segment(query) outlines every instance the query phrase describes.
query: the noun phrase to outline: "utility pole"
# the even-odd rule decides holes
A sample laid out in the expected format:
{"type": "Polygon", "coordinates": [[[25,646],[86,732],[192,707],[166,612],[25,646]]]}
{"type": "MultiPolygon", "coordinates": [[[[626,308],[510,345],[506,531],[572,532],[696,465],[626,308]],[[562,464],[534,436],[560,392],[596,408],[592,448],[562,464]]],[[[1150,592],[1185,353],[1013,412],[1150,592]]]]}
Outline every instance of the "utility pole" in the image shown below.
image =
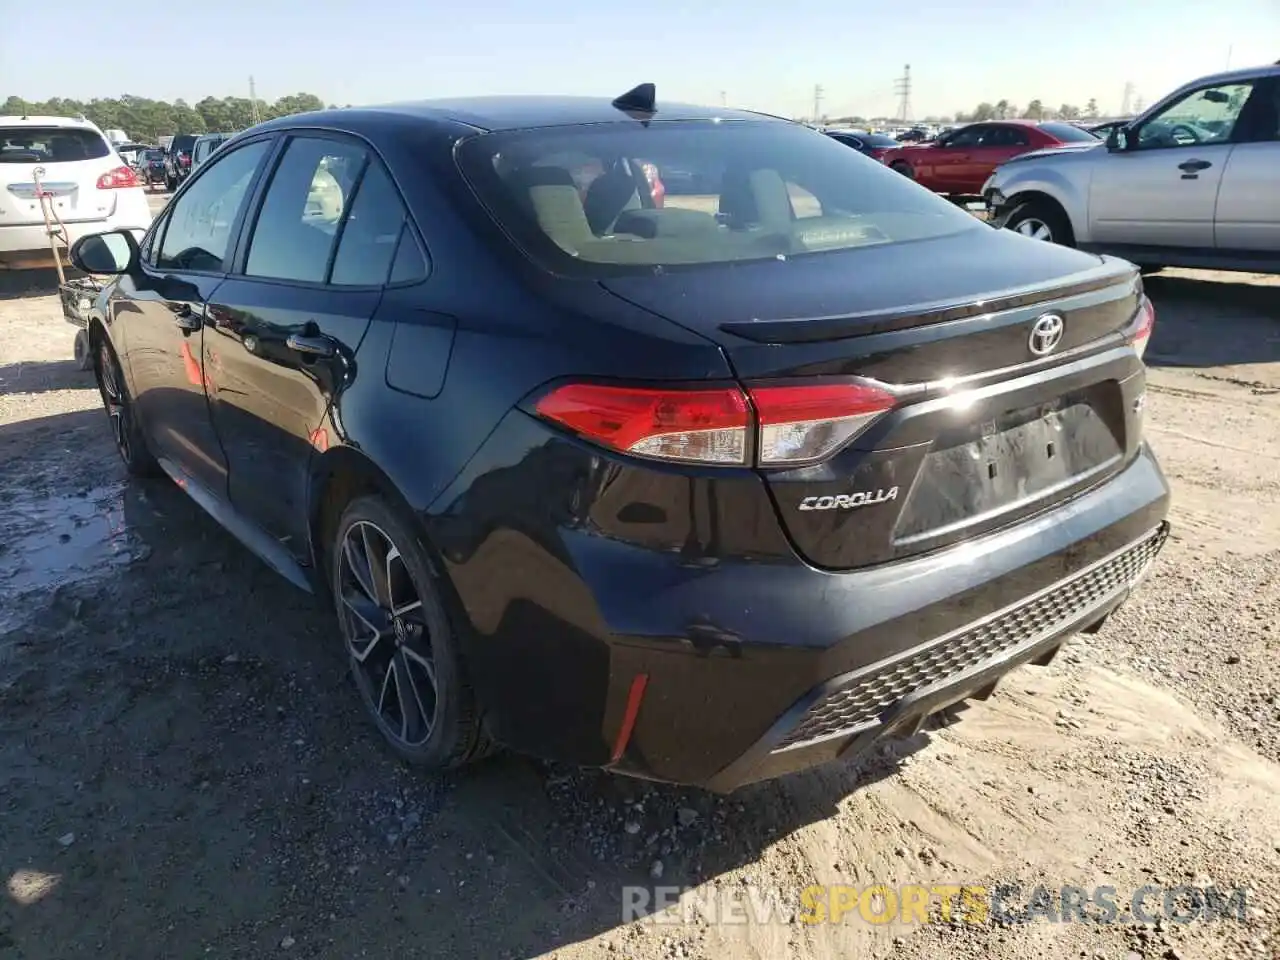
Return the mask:
{"type": "Polygon", "coordinates": [[[1143,111],[1145,104],[1144,98],[1140,95],[1135,98],[1134,107],[1134,113],[1139,114],[1143,111]]]}
{"type": "Polygon", "coordinates": [[[1229,70],[1231,66],[1232,55],[1233,51],[1233,45],[1229,45],[1227,53],[1226,64],[1224,68],[1229,70]]]}
{"type": "Polygon", "coordinates": [[[1134,92],[1134,84],[1130,81],[1126,81],[1124,88],[1120,112],[1121,116],[1128,117],[1131,113],[1132,100],[1134,92]]]}
{"type": "Polygon", "coordinates": [[[722,90],[720,92],[720,100],[722,107],[727,106],[727,96],[726,91],[722,90]]]}
{"type": "Polygon", "coordinates": [[[822,100],[824,96],[824,90],[821,84],[817,84],[814,88],[813,122],[816,125],[821,122],[821,114],[820,110],[822,100]]]}
{"type": "Polygon", "coordinates": [[[260,122],[260,118],[255,83],[252,74],[249,78],[249,94],[251,106],[251,120],[254,125],[260,122]]]}
{"type": "Polygon", "coordinates": [[[911,110],[910,98],[911,88],[910,64],[904,66],[903,75],[895,81],[895,94],[899,99],[899,120],[906,121],[910,118],[911,110]]]}

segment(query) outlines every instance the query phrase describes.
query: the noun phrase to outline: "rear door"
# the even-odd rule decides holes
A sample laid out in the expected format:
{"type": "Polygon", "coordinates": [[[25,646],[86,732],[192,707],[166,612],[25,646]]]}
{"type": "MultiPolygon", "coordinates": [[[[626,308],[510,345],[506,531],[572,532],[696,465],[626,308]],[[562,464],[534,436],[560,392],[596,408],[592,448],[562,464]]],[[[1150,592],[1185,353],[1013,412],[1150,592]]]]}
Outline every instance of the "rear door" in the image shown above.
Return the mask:
{"type": "Polygon", "coordinates": [[[1241,112],[1237,141],[1224,170],[1215,213],[1215,244],[1220,250],[1257,252],[1280,255],[1280,78],[1272,78],[1259,83],[1248,106],[1241,112]]]}
{"type": "Polygon", "coordinates": [[[1197,88],[1122,133],[1128,148],[1097,155],[1090,184],[1088,215],[1092,240],[1099,244],[1137,244],[1208,250],[1215,246],[1215,215],[1222,178],[1234,149],[1233,136],[1234,124],[1252,91],[1252,83],[1233,83],[1197,88]]]}
{"type": "Polygon", "coordinates": [[[53,210],[64,223],[79,223],[105,220],[114,210],[116,195],[113,189],[98,188],[99,178],[122,164],[98,131],[86,127],[32,126],[20,124],[0,127],[0,227],[45,224],[33,176],[39,170],[43,190],[51,196],[53,210]]]}
{"type": "Polygon", "coordinates": [[[386,170],[363,143],[344,137],[307,134],[286,140],[237,257],[237,267],[208,307],[211,320],[204,344],[206,364],[212,372],[210,397],[213,422],[228,458],[230,496],[234,505],[300,556],[306,555],[309,463],[314,449],[325,449],[332,438],[324,418],[333,399],[354,377],[356,352],[382,296],[405,226],[405,208],[386,170]]]}

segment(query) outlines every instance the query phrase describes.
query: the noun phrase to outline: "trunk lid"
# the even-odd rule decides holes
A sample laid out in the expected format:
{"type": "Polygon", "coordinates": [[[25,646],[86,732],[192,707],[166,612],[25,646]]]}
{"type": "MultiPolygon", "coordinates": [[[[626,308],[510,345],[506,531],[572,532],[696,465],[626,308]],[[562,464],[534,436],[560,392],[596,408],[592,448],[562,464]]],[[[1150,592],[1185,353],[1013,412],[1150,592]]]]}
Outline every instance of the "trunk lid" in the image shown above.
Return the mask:
{"type": "Polygon", "coordinates": [[[879,381],[900,394],[900,403],[831,458],[813,466],[761,471],[796,551],[817,567],[849,569],[911,556],[999,528],[1069,499],[1116,473],[1139,449],[1143,367],[1126,339],[1143,295],[1136,270],[1128,264],[984,228],[931,240],[796,258],[601,280],[612,293],[703,335],[720,345],[744,385],[768,381],[859,377],[879,381]],[[1032,328],[1049,313],[1061,318],[1061,338],[1042,356],[1031,349],[1032,328]]]}

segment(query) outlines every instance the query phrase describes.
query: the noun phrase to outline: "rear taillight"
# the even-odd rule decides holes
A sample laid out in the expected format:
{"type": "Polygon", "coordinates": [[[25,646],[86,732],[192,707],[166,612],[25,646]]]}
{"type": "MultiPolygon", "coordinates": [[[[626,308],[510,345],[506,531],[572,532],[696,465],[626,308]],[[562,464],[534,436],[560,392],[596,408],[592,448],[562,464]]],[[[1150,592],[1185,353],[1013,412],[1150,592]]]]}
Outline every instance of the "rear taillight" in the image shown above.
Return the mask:
{"type": "Polygon", "coordinates": [[[759,421],[758,463],[762,466],[798,465],[816,462],[836,451],[895,405],[896,399],[891,393],[869,384],[842,383],[789,386],[752,387],[750,393],[759,421]]]}
{"type": "Polygon", "coordinates": [[[745,465],[750,415],[744,395],[735,387],[711,389],[674,390],[575,384],[558,388],[536,403],[538,414],[604,446],[628,453],[668,460],[737,465],[745,465]]]}
{"type": "Polygon", "coordinates": [[[140,185],[135,172],[130,166],[119,166],[109,171],[98,178],[96,185],[98,189],[115,189],[133,187],[140,185]]]}
{"type": "Polygon", "coordinates": [[[1139,357],[1143,357],[1153,331],[1155,320],[1155,312],[1153,304],[1144,294],[1140,302],[1137,318],[1135,322],[1135,329],[1131,341],[1139,357]]]}
{"type": "Polygon", "coordinates": [[[809,385],[752,386],[746,394],[739,387],[666,389],[574,384],[555,389],[535,403],[536,413],[595,443],[625,453],[668,461],[747,466],[753,446],[756,466],[794,466],[816,462],[832,454],[895,405],[895,396],[877,387],[859,383],[826,383],[809,385]]]}

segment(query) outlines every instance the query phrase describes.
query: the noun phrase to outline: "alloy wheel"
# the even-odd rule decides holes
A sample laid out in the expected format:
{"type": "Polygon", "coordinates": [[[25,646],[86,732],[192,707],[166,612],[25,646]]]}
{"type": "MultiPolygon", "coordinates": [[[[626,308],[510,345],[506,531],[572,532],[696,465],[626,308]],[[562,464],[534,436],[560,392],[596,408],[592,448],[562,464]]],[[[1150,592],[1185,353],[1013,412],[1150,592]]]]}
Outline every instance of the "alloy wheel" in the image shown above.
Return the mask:
{"type": "Polygon", "coordinates": [[[352,667],[363,696],[385,734],[405,747],[419,748],[429,740],[436,724],[439,703],[435,661],[422,599],[401,553],[387,533],[371,521],[357,520],[349,526],[343,537],[338,558],[338,585],[343,633],[352,667]]]}
{"type": "Polygon", "coordinates": [[[1052,229],[1043,221],[1033,217],[1029,217],[1016,224],[1013,228],[1014,232],[1032,239],[1053,242],[1052,229]]]}
{"type": "Polygon", "coordinates": [[[126,463],[130,463],[132,452],[130,437],[130,412],[129,400],[120,377],[115,360],[109,348],[104,343],[99,347],[98,358],[98,377],[100,392],[111,426],[113,434],[119,453],[126,463]]]}

